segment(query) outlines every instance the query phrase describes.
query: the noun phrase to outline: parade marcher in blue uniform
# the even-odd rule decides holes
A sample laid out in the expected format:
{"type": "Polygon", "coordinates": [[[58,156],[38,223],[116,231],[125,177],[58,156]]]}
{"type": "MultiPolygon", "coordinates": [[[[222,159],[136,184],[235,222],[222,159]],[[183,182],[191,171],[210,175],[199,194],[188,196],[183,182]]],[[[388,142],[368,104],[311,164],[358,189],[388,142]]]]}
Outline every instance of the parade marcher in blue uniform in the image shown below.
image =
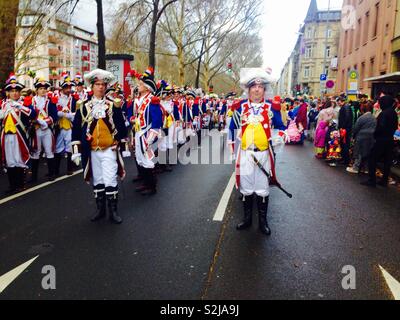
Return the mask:
{"type": "Polygon", "coordinates": [[[148,68],[148,70],[141,76],[138,88],[140,96],[137,102],[137,116],[135,120],[135,153],[139,171],[139,175],[144,178],[143,185],[138,187],[135,191],[143,193],[141,195],[155,195],[157,192],[157,181],[154,171],[155,165],[154,161],[156,144],[161,135],[162,121],[162,112],[160,106],[160,98],[153,96],[157,89],[156,83],[154,79],[154,71],[152,68],[148,68]]]}
{"type": "Polygon", "coordinates": [[[235,110],[230,126],[230,143],[234,144],[238,142],[237,148],[236,171],[237,187],[243,196],[244,210],[244,221],[237,226],[237,230],[243,230],[249,228],[252,224],[252,212],[254,195],[256,195],[259,215],[259,227],[262,233],[270,236],[271,232],[268,224],[267,217],[270,190],[270,180],[275,180],[275,160],[272,148],[271,116],[270,105],[266,103],[265,97],[269,83],[269,78],[267,73],[261,69],[249,69],[243,71],[241,77],[241,84],[248,94],[249,99],[241,103],[240,107],[235,110]],[[266,173],[271,176],[267,177],[266,173]]]}
{"type": "Polygon", "coordinates": [[[96,201],[97,209],[96,214],[90,219],[94,222],[106,217],[106,202],[108,203],[109,217],[112,222],[116,224],[122,223],[122,219],[118,214],[118,176],[123,180],[126,174],[123,161],[121,156],[126,157],[130,156],[127,139],[127,131],[122,113],[122,101],[118,100],[112,102],[106,99],[105,93],[108,84],[114,80],[114,76],[109,72],[98,69],[91,72],[85,76],[85,80],[92,85],[93,95],[91,98],[85,101],[79,101],[74,121],[72,140],[73,155],[72,160],[78,164],[82,159],[82,165],[84,169],[84,178],[87,182],[92,181],[96,201]]]}
{"type": "Polygon", "coordinates": [[[225,128],[226,123],[227,107],[227,102],[224,98],[219,104],[218,111],[218,129],[220,132],[224,130],[225,128]]]}
{"type": "MultiPolygon", "coordinates": [[[[160,103],[160,107],[162,111],[163,115],[163,125],[162,129],[163,133],[162,137],[159,142],[159,151],[165,153],[165,159],[162,159],[163,163],[158,162],[161,172],[171,172],[172,170],[169,160],[169,151],[174,149],[175,122],[174,117],[174,103],[172,100],[172,88],[165,80],[161,80],[157,94],[157,96],[161,99],[160,103]]],[[[160,159],[160,153],[159,156],[160,159]]]]}
{"type": "Polygon", "coordinates": [[[72,152],[71,147],[72,125],[76,110],[76,104],[78,96],[72,94],[72,87],[75,86],[75,82],[71,80],[70,76],[67,74],[63,74],[63,81],[61,84],[61,90],[58,96],[57,107],[58,113],[58,117],[55,157],[55,173],[58,177],[60,173],[60,168],[61,160],[65,153],[67,154],[67,175],[73,175],[73,164],[71,160],[72,152]]]}
{"type": "Polygon", "coordinates": [[[74,80],[75,86],[75,94],[78,96],[75,96],[75,100],[79,100],[84,101],[88,99],[89,97],[89,93],[85,90],[84,85],[84,80],[81,74],[79,73],[77,73],[74,80]]]}
{"type": "Polygon", "coordinates": [[[46,155],[48,170],[48,177],[49,181],[54,181],[55,177],[55,130],[55,125],[58,121],[57,106],[53,97],[48,96],[47,91],[52,85],[44,79],[39,78],[34,85],[38,95],[33,98],[33,107],[36,114],[36,118],[32,124],[33,126],[31,133],[31,161],[32,173],[31,182],[37,182],[38,178],[39,159],[43,149],[46,155]]]}
{"type": "Polygon", "coordinates": [[[182,110],[183,122],[184,130],[185,132],[186,142],[189,142],[190,138],[195,135],[195,133],[193,129],[193,111],[192,109],[196,95],[194,91],[189,89],[185,92],[186,98],[186,99],[183,105],[183,112],[182,110]]]}
{"type": "Polygon", "coordinates": [[[4,89],[8,94],[8,98],[2,103],[0,111],[0,120],[2,121],[1,140],[1,146],[3,166],[6,168],[10,186],[7,193],[19,192],[24,190],[25,176],[25,171],[28,167],[28,163],[30,159],[29,140],[29,129],[30,121],[35,119],[36,115],[32,105],[32,101],[31,97],[26,97],[23,101],[21,98],[21,92],[25,87],[18,82],[15,75],[12,73],[7,81],[4,89]]]}

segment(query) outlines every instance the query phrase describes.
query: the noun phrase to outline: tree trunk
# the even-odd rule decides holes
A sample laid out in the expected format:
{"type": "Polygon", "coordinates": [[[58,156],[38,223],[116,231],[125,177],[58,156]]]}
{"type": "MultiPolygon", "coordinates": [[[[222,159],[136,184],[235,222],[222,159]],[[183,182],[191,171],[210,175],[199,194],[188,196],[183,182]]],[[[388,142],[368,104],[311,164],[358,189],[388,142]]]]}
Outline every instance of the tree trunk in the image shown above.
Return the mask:
{"type": "Polygon", "coordinates": [[[196,88],[199,88],[200,82],[200,81],[201,63],[204,50],[205,42],[206,42],[206,38],[204,36],[204,40],[203,38],[200,54],[198,64],[197,70],[196,83],[196,88]]]}
{"type": "Polygon", "coordinates": [[[7,1],[2,0],[0,3],[0,67],[0,83],[3,84],[7,79],[10,73],[14,71],[15,59],[15,51],[16,29],[16,24],[18,13],[19,4],[19,0],[7,1]]]}
{"type": "Polygon", "coordinates": [[[185,79],[185,57],[183,45],[183,39],[185,19],[185,1],[181,0],[180,15],[180,17],[178,23],[178,40],[177,47],[179,70],[179,81],[180,85],[184,85],[185,79]]]}
{"type": "Polygon", "coordinates": [[[105,60],[106,52],[106,41],[104,29],[103,13],[103,9],[102,0],[96,0],[97,4],[97,20],[98,42],[98,51],[99,49],[98,58],[98,67],[105,70],[106,68],[106,58],[105,60]]]}
{"type": "Polygon", "coordinates": [[[153,3],[154,3],[152,18],[152,24],[150,37],[149,54],[149,66],[154,68],[155,70],[156,64],[156,53],[155,55],[156,49],[156,35],[158,19],[159,5],[159,0],[155,0],[153,3]]]}

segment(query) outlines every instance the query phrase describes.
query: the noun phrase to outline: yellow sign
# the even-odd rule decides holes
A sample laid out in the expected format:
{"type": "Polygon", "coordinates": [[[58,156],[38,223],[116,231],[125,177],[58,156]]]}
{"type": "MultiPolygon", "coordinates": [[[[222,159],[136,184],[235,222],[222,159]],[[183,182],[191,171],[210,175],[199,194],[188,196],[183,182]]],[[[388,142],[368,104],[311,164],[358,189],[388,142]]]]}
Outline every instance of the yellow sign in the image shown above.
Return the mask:
{"type": "Polygon", "coordinates": [[[349,75],[350,79],[356,80],[357,78],[358,80],[358,75],[356,71],[351,71],[349,75]]]}

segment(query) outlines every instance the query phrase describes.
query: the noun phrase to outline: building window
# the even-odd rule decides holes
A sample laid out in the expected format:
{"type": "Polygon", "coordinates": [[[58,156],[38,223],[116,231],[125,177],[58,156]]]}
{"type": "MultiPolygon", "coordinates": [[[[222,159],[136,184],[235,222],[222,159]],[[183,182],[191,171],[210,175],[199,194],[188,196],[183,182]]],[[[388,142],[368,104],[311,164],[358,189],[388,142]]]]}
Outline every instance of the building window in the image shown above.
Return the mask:
{"type": "Polygon", "coordinates": [[[365,18],[364,30],[364,34],[363,43],[365,44],[368,42],[368,38],[369,34],[368,36],[369,21],[369,17],[370,13],[368,12],[367,11],[365,18]]]}
{"type": "Polygon", "coordinates": [[[370,77],[373,77],[375,73],[375,58],[371,58],[370,61],[370,77]]]}
{"type": "Polygon", "coordinates": [[[375,6],[375,20],[374,24],[373,35],[371,36],[375,37],[377,36],[379,24],[379,4],[380,6],[379,1],[375,6]]]}
{"type": "Polygon", "coordinates": [[[326,32],[327,37],[330,38],[332,37],[332,30],[330,29],[329,28],[326,32]]]}
{"type": "Polygon", "coordinates": [[[311,46],[307,46],[306,48],[305,55],[306,58],[311,58],[312,56],[312,48],[311,46]]]}
{"type": "Polygon", "coordinates": [[[356,48],[359,48],[361,39],[361,34],[362,22],[361,17],[359,20],[358,18],[357,27],[356,44],[356,48]]]}
{"type": "Polygon", "coordinates": [[[326,55],[328,58],[331,57],[331,48],[332,47],[328,46],[326,48],[326,55]]]}
{"type": "Polygon", "coordinates": [[[304,68],[304,78],[309,78],[310,76],[310,66],[309,68],[308,66],[304,68]]]}
{"type": "Polygon", "coordinates": [[[361,73],[360,77],[361,75],[360,83],[361,89],[363,86],[363,82],[365,78],[365,63],[364,61],[361,65],[361,73]]]}

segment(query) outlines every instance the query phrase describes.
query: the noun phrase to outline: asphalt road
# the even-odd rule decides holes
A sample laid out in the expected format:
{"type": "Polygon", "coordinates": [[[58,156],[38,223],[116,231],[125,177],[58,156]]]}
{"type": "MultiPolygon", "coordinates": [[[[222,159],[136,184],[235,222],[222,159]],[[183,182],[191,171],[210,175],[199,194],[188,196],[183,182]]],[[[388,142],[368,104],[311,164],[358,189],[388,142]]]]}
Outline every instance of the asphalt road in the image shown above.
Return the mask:
{"type": "Polygon", "coordinates": [[[278,159],[278,170],[281,181],[294,196],[291,201],[276,189],[272,189],[269,214],[273,235],[268,239],[257,230],[257,218],[251,230],[236,232],[235,227],[242,217],[242,205],[236,191],[232,193],[223,222],[214,222],[213,217],[233,172],[233,165],[177,165],[173,172],[160,175],[158,194],[150,199],[136,193],[130,180],[136,172],[132,159],[126,163],[129,178],[123,183],[119,211],[125,222],[120,227],[105,221],[93,224],[88,220],[94,209],[94,202],[90,187],[83,182],[81,175],[68,178],[0,205],[0,276],[34,257],[40,256],[0,294],[1,299],[218,299],[393,299],[392,295],[386,284],[379,267],[383,267],[394,277],[400,281],[400,196],[396,188],[370,190],[359,185],[359,177],[346,174],[342,168],[332,168],[313,158],[311,146],[302,147],[287,147],[278,159]],[[357,290],[344,290],[341,285],[344,275],[340,272],[345,265],[353,265],[357,273],[357,290]],[[56,274],[56,290],[42,289],[42,268],[47,265],[55,266],[56,274]]]}

